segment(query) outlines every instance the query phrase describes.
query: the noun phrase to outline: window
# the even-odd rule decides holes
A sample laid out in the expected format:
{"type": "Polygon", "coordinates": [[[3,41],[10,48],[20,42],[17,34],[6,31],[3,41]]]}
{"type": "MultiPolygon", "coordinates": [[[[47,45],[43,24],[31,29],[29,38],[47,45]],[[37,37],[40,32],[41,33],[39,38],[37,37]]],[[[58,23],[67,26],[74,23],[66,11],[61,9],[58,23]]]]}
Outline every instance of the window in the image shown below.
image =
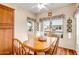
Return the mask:
{"type": "Polygon", "coordinates": [[[46,35],[47,32],[52,31],[53,34],[59,35],[59,37],[63,38],[63,27],[64,17],[58,16],[60,17],[55,17],[50,19],[46,18],[48,19],[43,19],[42,23],[41,21],[42,25],[41,24],[42,28],[41,29],[43,28],[44,35],[46,35]]]}
{"type": "Polygon", "coordinates": [[[43,31],[48,30],[48,29],[50,25],[50,21],[48,20],[44,21],[43,22],[43,31]]]}
{"type": "Polygon", "coordinates": [[[63,37],[63,26],[64,18],[60,17],[56,18],[55,18],[51,20],[52,22],[53,33],[62,37],[61,38],[63,37]]]}
{"type": "Polygon", "coordinates": [[[30,18],[27,18],[27,31],[29,32],[33,32],[34,34],[34,32],[35,26],[34,28],[35,24],[34,26],[35,22],[35,20],[30,18]]]}
{"type": "Polygon", "coordinates": [[[27,30],[29,31],[33,31],[33,23],[31,21],[27,21],[27,28],[28,26],[27,30]]]}

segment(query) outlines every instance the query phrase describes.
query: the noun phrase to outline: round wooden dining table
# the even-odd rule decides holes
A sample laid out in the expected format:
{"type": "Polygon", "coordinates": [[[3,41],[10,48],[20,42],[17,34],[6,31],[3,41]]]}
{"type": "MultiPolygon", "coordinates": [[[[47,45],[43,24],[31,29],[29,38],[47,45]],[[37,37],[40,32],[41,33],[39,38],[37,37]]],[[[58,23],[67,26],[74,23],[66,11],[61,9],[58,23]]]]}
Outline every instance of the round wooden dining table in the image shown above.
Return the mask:
{"type": "Polygon", "coordinates": [[[34,51],[34,54],[36,54],[36,52],[43,52],[47,51],[50,47],[53,42],[54,44],[54,41],[58,38],[54,37],[50,38],[51,37],[47,37],[46,41],[40,41],[36,39],[31,39],[23,42],[23,44],[24,46],[29,48],[30,49],[34,51]]]}

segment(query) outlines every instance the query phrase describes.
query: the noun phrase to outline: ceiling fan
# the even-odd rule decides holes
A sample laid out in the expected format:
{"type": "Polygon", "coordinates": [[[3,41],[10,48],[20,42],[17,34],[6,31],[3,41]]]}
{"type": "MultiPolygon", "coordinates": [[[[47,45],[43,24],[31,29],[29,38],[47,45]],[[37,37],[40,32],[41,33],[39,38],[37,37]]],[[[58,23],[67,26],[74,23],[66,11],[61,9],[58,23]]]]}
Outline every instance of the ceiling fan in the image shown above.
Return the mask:
{"type": "Polygon", "coordinates": [[[49,4],[46,3],[38,3],[31,8],[36,8],[34,7],[38,8],[38,12],[39,11],[44,8],[44,9],[48,10],[49,9],[45,6],[49,4]]]}

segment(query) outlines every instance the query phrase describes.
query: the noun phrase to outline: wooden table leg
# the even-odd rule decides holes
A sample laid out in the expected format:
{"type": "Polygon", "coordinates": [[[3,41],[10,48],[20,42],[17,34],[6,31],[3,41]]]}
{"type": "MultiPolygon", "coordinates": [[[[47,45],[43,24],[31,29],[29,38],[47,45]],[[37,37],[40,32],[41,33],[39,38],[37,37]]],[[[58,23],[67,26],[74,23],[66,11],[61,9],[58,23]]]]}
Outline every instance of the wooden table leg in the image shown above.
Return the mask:
{"type": "Polygon", "coordinates": [[[37,55],[37,52],[34,52],[34,55],[37,55]]]}

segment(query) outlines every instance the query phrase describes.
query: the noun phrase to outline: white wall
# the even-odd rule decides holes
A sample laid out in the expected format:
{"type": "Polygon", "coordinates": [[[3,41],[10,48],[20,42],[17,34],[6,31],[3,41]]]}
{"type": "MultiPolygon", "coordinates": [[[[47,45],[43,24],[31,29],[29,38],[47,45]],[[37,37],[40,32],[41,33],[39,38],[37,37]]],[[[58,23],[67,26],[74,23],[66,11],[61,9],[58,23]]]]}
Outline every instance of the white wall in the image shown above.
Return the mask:
{"type": "Polygon", "coordinates": [[[76,38],[77,36],[76,45],[76,50],[79,55],[79,10],[78,10],[75,16],[76,20],[76,38]]]}
{"type": "Polygon", "coordinates": [[[23,41],[28,39],[27,34],[27,28],[26,24],[27,20],[26,22],[27,18],[27,17],[31,17],[35,19],[35,15],[28,11],[16,6],[15,4],[3,4],[5,5],[15,9],[14,20],[14,38],[17,38],[23,41]]]}
{"type": "Polygon", "coordinates": [[[79,12],[77,12],[76,17],[76,23],[77,29],[76,27],[77,32],[76,30],[77,34],[77,43],[79,46],[79,12]]]}
{"type": "MultiPolygon", "coordinates": [[[[60,39],[59,47],[60,46],[65,48],[74,49],[75,49],[76,45],[76,34],[75,30],[76,32],[75,27],[75,18],[74,20],[73,15],[75,11],[75,5],[69,5],[71,6],[66,6],[52,11],[53,15],[51,16],[54,16],[64,14],[65,15],[64,24],[63,23],[64,27],[64,33],[63,34],[64,38],[62,39],[60,39]],[[68,39],[67,32],[67,21],[70,17],[72,20],[72,38],[70,39],[68,39]]],[[[48,17],[48,13],[47,12],[43,12],[45,13],[42,13],[38,15],[38,19],[46,17],[48,17]]]]}

